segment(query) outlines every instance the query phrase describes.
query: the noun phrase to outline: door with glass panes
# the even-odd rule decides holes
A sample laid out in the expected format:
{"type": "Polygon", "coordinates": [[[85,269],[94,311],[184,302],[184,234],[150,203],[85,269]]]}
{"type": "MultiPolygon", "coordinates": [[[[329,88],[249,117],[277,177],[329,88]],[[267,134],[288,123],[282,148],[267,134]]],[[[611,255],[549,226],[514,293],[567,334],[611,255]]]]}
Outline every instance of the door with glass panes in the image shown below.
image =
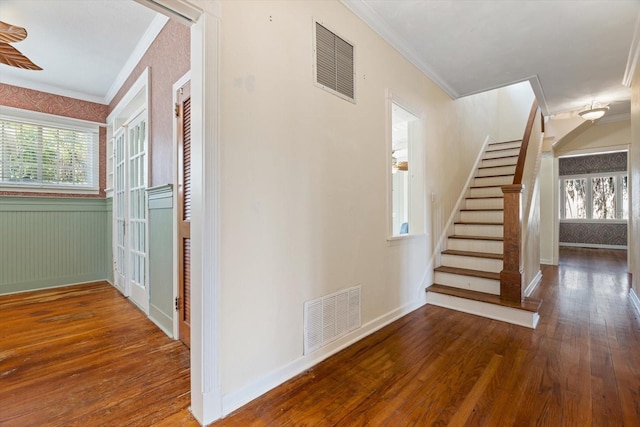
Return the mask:
{"type": "Polygon", "coordinates": [[[147,117],[146,111],[137,115],[118,130],[114,137],[114,277],[116,286],[148,315],[149,308],[149,292],[147,276],[147,202],[146,198],[147,178],[147,148],[148,140],[147,117]]]}

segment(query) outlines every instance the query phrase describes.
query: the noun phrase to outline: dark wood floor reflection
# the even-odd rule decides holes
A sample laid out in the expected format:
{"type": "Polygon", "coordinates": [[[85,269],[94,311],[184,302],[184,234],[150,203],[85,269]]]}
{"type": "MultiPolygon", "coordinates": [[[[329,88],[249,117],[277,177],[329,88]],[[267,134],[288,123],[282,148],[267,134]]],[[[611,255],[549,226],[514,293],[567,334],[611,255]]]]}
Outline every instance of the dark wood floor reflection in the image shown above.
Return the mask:
{"type": "Polygon", "coordinates": [[[543,299],[540,324],[535,331],[432,306],[423,307],[247,405],[213,426],[430,426],[435,425],[464,426],[640,426],[640,320],[628,297],[629,280],[626,270],[626,251],[561,248],[561,265],[543,267],[543,281],[533,296],[543,299]]]}
{"type": "MultiPolygon", "coordinates": [[[[625,251],[564,248],[559,267],[545,266],[543,281],[533,296],[544,299],[540,324],[535,331],[432,306],[419,309],[245,406],[213,426],[489,426],[640,426],[640,319],[629,299],[625,251]]],[[[180,342],[172,341],[108,284],[92,284],[26,294],[0,297],[0,426],[197,426],[189,411],[189,352],[180,342]]]]}
{"type": "Polygon", "coordinates": [[[189,351],[181,342],[171,340],[108,283],[103,282],[0,297],[0,426],[103,426],[198,425],[187,410],[190,400],[189,351]]]}

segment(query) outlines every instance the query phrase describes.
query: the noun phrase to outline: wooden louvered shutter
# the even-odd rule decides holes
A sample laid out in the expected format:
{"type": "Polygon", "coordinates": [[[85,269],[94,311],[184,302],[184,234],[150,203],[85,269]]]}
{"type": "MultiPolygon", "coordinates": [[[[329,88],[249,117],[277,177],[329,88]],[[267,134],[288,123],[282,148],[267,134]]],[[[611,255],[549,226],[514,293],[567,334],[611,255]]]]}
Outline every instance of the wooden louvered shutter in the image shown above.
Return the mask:
{"type": "Polygon", "coordinates": [[[190,344],[190,329],[191,253],[190,231],[192,186],[191,177],[191,114],[190,83],[188,83],[179,90],[178,99],[178,207],[178,218],[179,294],[178,305],[179,327],[179,337],[188,347],[190,344]]]}

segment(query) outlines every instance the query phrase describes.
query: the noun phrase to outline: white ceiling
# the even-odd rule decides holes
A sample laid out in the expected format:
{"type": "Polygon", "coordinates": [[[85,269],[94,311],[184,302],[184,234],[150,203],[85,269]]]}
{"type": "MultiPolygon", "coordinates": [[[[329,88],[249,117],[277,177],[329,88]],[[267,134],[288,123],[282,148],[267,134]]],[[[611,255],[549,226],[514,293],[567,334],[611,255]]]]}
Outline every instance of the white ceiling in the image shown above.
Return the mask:
{"type": "Polygon", "coordinates": [[[476,93],[530,79],[545,114],[552,114],[579,109],[594,100],[612,105],[610,115],[629,113],[630,90],[622,82],[640,9],[640,0],[488,0],[471,1],[439,0],[341,0],[345,4],[454,98],[476,93]]]}
{"type": "MultiPolygon", "coordinates": [[[[622,82],[640,9],[640,0],[341,0],[358,15],[454,98],[471,94],[525,80],[530,80],[546,114],[556,114],[579,109],[594,100],[612,105],[610,115],[628,114],[630,91],[622,82]]],[[[12,84],[98,102],[108,102],[139,57],[167,19],[131,0],[0,0],[0,20],[27,28],[29,36],[15,46],[45,70],[31,71],[0,65],[0,82],[12,84]]]]}
{"type": "Polygon", "coordinates": [[[0,21],[26,28],[28,33],[27,39],[13,45],[38,65],[42,67],[43,71],[26,70],[0,65],[0,82],[96,102],[107,103],[131,71],[141,56],[167,19],[147,8],[130,0],[0,0],[0,21]]]}

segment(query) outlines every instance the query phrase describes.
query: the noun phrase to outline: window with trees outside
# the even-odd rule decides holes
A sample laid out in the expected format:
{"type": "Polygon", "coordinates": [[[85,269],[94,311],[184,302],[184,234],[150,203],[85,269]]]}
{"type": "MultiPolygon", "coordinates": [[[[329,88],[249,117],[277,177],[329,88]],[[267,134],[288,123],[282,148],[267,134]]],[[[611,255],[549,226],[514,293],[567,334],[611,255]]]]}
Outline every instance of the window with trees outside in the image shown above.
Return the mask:
{"type": "Polygon", "coordinates": [[[560,218],[574,220],[578,219],[593,220],[620,220],[628,218],[628,178],[626,173],[610,173],[602,175],[585,175],[573,177],[562,177],[560,181],[561,189],[561,212],[560,218]]]}
{"type": "Polygon", "coordinates": [[[0,188],[7,190],[21,191],[30,189],[39,191],[56,190],[98,190],[98,125],[76,125],[70,126],[70,122],[54,123],[1,116],[0,121],[0,188]]]}

